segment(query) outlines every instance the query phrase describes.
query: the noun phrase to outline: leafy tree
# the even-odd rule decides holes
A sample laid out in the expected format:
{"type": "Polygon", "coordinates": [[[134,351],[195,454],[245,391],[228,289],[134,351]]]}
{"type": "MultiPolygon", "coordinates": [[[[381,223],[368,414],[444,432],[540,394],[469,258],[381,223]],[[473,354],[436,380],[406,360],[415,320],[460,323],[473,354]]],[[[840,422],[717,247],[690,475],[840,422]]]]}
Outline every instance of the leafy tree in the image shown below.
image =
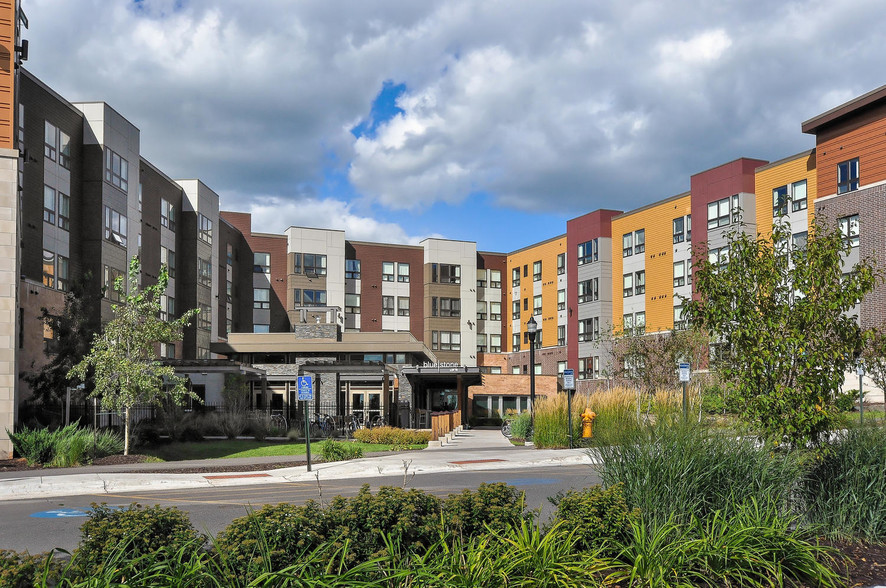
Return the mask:
{"type": "Polygon", "coordinates": [[[723,379],[730,383],[741,406],[737,407],[746,419],[757,424],[765,436],[775,442],[818,443],[822,434],[831,428],[838,409],[842,379],[871,334],[860,329],[853,310],[881,278],[871,260],[861,260],[848,274],[843,274],[843,261],[852,248],[839,232],[816,225],[809,232],[805,247],[786,248],[791,236],[789,225],[775,224],[771,239],[735,231],[729,237],[728,261],[712,264],[704,245],[696,250],[693,273],[698,299],[685,301],[684,310],[691,324],[714,335],[713,361],[723,379]]]}
{"type": "Polygon", "coordinates": [[[673,388],[678,385],[677,363],[682,360],[690,362],[693,367],[699,367],[706,358],[708,338],[698,330],[673,330],[653,333],[641,332],[613,332],[609,344],[612,359],[608,375],[618,384],[628,384],[650,394],[657,390],[673,388]]]}
{"type": "MultiPolygon", "coordinates": [[[[41,317],[45,324],[53,331],[55,338],[55,349],[51,359],[39,369],[23,374],[23,378],[30,386],[32,395],[25,403],[43,425],[56,424],[47,420],[52,420],[52,415],[60,415],[66,387],[70,385],[68,375],[71,369],[85,357],[90,348],[97,329],[97,324],[90,310],[96,308],[102,296],[101,288],[90,288],[91,277],[88,273],[71,283],[71,289],[65,296],[65,305],[61,314],[55,314],[45,307],[41,307],[41,317]]],[[[60,416],[56,419],[61,422],[60,416]]]]}
{"type": "Polygon", "coordinates": [[[166,322],[159,318],[161,295],[165,292],[168,282],[167,268],[163,265],[156,284],[143,288],[139,287],[140,263],[137,257],[132,257],[128,272],[128,291],[122,275],[115,280],[114,288],[122,302],[113,306],[114,318],[109,321],[95,341],[88,355],[70,371],[70,378],[84,378],[89,368],[94,369],[94,388],[90,395],[100,397],[104,409],[124,412],[124,454],[128,455],[130,440],[130,409],[135,405],[145,403],[160,404],[169,397],[179,404],[188,396],[198,397],[187,389],[184,379],[176,375],[173,367],[161,364],[156,358],[155,348],[158,343],[171,343],[181,340],[183,329],[198,311],[190,310],[174,321],[166,322]]]}

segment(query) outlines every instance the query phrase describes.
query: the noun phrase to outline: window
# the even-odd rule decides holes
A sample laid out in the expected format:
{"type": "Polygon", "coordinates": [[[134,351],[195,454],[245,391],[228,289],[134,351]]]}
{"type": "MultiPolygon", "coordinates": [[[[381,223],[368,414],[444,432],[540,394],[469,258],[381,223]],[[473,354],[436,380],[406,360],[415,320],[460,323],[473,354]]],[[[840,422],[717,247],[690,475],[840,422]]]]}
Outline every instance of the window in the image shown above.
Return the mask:
{"type": "Polygon", "coordinates": [[[774,189],[772,194],[773,198],[773,218],[780,217],[786,215],[788,211],[788,187],[786,185],[774,189]]]}
{"type": "Polygon", "coordinates": [[[212,244],[212,220],[204,215],[202,214],[198,214],[198,238],[202,241],[208,244],[212,244]]]}
{"type": "Polygon", "coordinates": [[[303,253],[304,269],[304,274],[310,277],[325,276],[327,272],[327,256],[319,254],[311,254],[303,253]]]}
{"type": "Polygon", "coordinates": [[[684,218],[683,216],[673,219],[673,242],[675,244],[684,242],[685,238],[684,227],[684,218]]]}
{"type": "Polygon", "coordinates": [[[460,299],[456,298],[442,298],[432,297],[432,316],[447,317],[460,317],[460,299]]]}
{"type": "Polygon", "coordinates": [[[623,274],[623,297],[629,297],[633,295],[633,273],[623,274]]]}
{"type": "Polygon", "coordinates": [[[360,314],[361,311],[360,296],[359,294],[345,294],[345,313],[354,314],[360,314]]]}
{"type": "Polygon", "coordinates": [[[535,375],[541,375],[542,373],[542,367],[540,363],[536,363],[535,365],[534,363],[533,370],[535,375]]]}
{"type": "Polygon", "coordinates": [[[127,218],[112,208],[105,206],[105,239],[123,247],[127,246],[127,218]]]}
{"type": "Polygon", "coordinates": [[[270,254],[262,252],[255,252],[254,255],[254,262],[253,273],[259,273],[270,274],[270,254]]]}
{"type": "Polygon", "coordinates": [[[635,272],[635,294],[640,295],[645,293],[645,270],[635,272]]]}
{"type": "Polygon", "coordinates": [[[71,166],[71,140],[69,135],[59,129],[59,162],[61,166],[69,170],[71,166]]]}
{"type": "Polygon", "coordinates": [[[210,331],[212,324],[212,310],[210,306],[202,303],[198,303],[199,312],[197,315],[197,328],[201,330],[210,331]]]}
{"type": "Polygon", "coordinates": [[[164,358],[173,359],[175,358],[175,344],[170,343],[168,344],[164,343],[160,343],[160,357],[164,358]]]}
{"type": "Polygon", "coordinates": [[[515,351],[520,351],[520,347],[521,343],[520,338],[520,334],[518,333],[514,333],[512,339],[512,351],[517,352],[515,351]]]}
{"type": "Polygon", "coordinates": [[[634,253],[639,254],[645,252],[645,229],[640,229],[634,233],[634,253]]]}
{"type": "Polygon", "coordinates": [[[674,328],[677,330],[681,330],[686,328],[686,321],[683,312],[683,306],[674,306],[674,328]]]}
{"type": "Polygon", "coordinates": [[[175,278],[175,252],[161,245],[160,259],[161,265],[166,265],[168,273],[168,278],[175,278]]]}
{"type": "Polygon", "coordinates": [[[211,261],[198,257],[198,283],[207,287],[211,287],[212,283],[212,268],[211,261]]]}
{"type": "Polygon", "coordinates": [[[58,289],[65,292],[69,291],[70,286],[69,279],[69,258],[57,254],[57,260],[56,283],[58,289]]]}
{"type": "Polygon", "coordinates": [[[489,270],[489,288],[496,288],[501,289],[501,270],[489,270]]]}
{"type": "Polygon", "coordinates": [[[439,331],[439,349],[442,351],[460,351],[460,332],[455,332],[439,331]]]}
{"type": "Polygon", "coordinates": [[[486,320],[487,316],[487,302],[477,300],[477,320],[486,320]]]}
{"type": "Polygon", "coordinates": [[[56,127],[48,121],[45,121],[45,137],[44,141],[45,143],[44,154],[46,158],[55,161],[57,157],[58,144],[57,143],[57,127],[56,127]]]}
{"type": "Polygon", "coordinates": [[[528,273],[528,266],[529,265],[525,264],[523,266],[523,277],[527,277],[528,273]]]}
{"type": "Polygon", "coordinates": [[[114,302],[119,302],[121,298],[119,293],[116,289],[115,286],[117,278],[122,278],[123,272],[115,268],[105,265],[104,268],[103,284],[105,297],[114,302]]]}
{"type": "Polygon", "coordinates": [[[643,334],[645,331],[645,312],[636,312],[634,318],[634,330],[635,334],[643,334]]]}
{"type": "Polygon", "coordinates": [[[501,302],[489,302],[490,310],[490,320],[497,321],[501,320],[501,302]]]}
{"type": "Polygon", "coordinates": [[[566,325],[559,325],[557,332],[557,345],[562,346],[566,345],[566,325]]]}
{"type": "Polygon", "coordinates": [[[54,225],[56,221],[56,191],[51,187],[44,185],[44,202],[43,221],[54,225]]]}
{"type": "Polygon", "coordinates": [[[673,283],[674,287],[680,287],[685,285],[685,261],[679,261],[673,263],[673,283]]]}
{"type": "Polygon", "coordinates": [[[160,311],[159,315],[160,319],[166,321],[166,320],[175,319],[175,299],[164,294],[160,298],[160,311]]]}
{"type": "Polygon", "coordinates": [[[382,296],[382,316],[394,316],[394,296],[382,296]]]}
{"type": "Polygon", "coordinates": [[[360,260],[346,260],[345,275],[345,279],[361,279],[361,264],[360,260]]]}
{"type": "Polygon", "coordinates": [[[592,362],[591,358],[579,358],[578,379],[589,379],[593,377],[593,373],[592,362]]]}
{"type": "Polygon", "coordinates": [[[807,209],[807,184],[806,180],[801,180],[803,181],[796,182],[791,185],[792,197],[791,195],[792,211],[795,212],[807,209]]]}
{"type": "Polygon", "coordinates": [[[175,216],[175,209],[172,203],[166,200],[161,198],[161,215],[160,220],[161,226],[165,227],[175,232],[176,221],[175,216]]]}
{"type": "Polygon", "coordinates": [[[623,330],[625,334],[632,334],[634,326],[634,314],[624,314],[623,317],[623,330]]]}
{"type": "Polygon", "coordinates": [[[623,235],[623,257],[627,257],[633,255],[634,250],[633,247],[633,233],[627,233],[623,235]]]}
{"type": "Polygon", "coordinates": [[[855,158],[850,160],[842,162],[838,164],[838,172],[837,193],[840,194],[856,190],[859,188],[859,159],[855,158]]]}
{"type": "Polygon", "coordinates": [[[691,215],[688,215],[685,217],[686,221],[686,241],[690,241],[691,239],[691,225],[692,227],[691,219],[691,215]]]}
{"type": "Polygon", "coordinates": [[[70,196],[64,194],[58,191],[58,226],[65,230],[70,230],[70,196]]]}
{"type": "Polygon", "coordinates": [[[599,299],[599,278],[593,278],[578,283],[578,302],[583,303],[595,301],[599,299]]]}
{"type": "Polygon", "coordinates": [[[209,349],[204,347],[199,347],[198,345],[196,356],[197,359],[211,359],[211,353],[209,349]]]}
{"type": "Polygon", "coordinates": [[[595,324],[599,325],[599,320],[598,316],[593,318],[578,320],[578,342],[585,342],[596,340],[595,333],[595,324]]]}
{"type": "Polygon", "coordinates": [[[301,306],[301,290],[299,289],[294,289],[292,298],[293,302],[293,307],[297,307],[301,306]]]}
{"type": "Polygon", "coordinates": [[[394,262],[382,262],[382,282],[394,282],[394,262]]]}
{"type": "Polygon", "coordinates": [[[520,303],[519,301],[513,301],[512,306],[512,318],[516,320],[520,318],[521,314],[520,303]]]}
{"type": "Polygon", "coordinates": [[[523,301],[523,309],[524,311],[528,311],[528,298],[524,298],[523,301]]]}
{"type": "Polygon", "coordinates": [[[105,180],[124,191],[128,191],[128,162],[115,152],[106,147],[105,152],[105,180]]]}
{"type": "Polygon", "coordinates": [[[518,287],[521,282],[520,269],[515,267],[512,271],[512,287],[518,287]]]}
{"type": "Polygon", "coordinates": [[[486,288],[486,270],[482,269],[477,269],[477,288],[486,288]]]}
{"type": "Polygon", "coordinates": [[[141,213],[143,212],[143,186],[142,182],[139,182],[138,187],[138,200],[137,204],[138,212],[141,213]]]}
{"type": "Polygon", "coordinates": [[[408,283],[410,280],[410,267],[408,263],[404,263],[400,262],[402,263],[398,263],[398,274],[397,281],[403,283],[408,283]]]}
{"type": "Polygon", "coordinates": [[[227,302],[231,302],[233,297],[233,282],[230,280],[226,280],[226,292],[227,302]]]}
{"type": "Polygon", "coordinates": [[[410,316],[410,297],[398,297],[397,300],[397,312],[398,316],[410,316]]]}
{"type": "Polygon", "coordinates": [[[512,366],[511,371],[512,375],[519,375],[521,372],[520,366],[515,366],[512,366]]]}
{"type": "Polygon", "coordinates": [[[233,266],[234,254],[233,246],[230,242],[226,246],[226,261],[228,266],[233,266]]]}
{"type": "Polygon", "coordinates": [[[804,231],[804,232],[797,233],[792,235],[792,248],[795,249],[802,250],[806,248],[806,244],[808,235],[808,232],[804,231]]]}
{"type": "Polygon", "coordinates": [[[565,253],[560,253],[557,257],[557,274],[560,275],[564,274],[566,270],[565,263],[565,253]]]}
{"type": "Polygon", "coordinates": [[[501,352],[501,334],[489,334],[489,351],[495,353],[501,352]]]}
{"type": "Polygon", "coordinates": [[[254,288],[254,309],[270,309],[270,288],[254,288]]]}
{"type": "Polygon", "coordinates": [[[254,324],[253,327],[253,333],[269,333],[270,331],[270,325],[268,324],[254,324]]]}
{"type": "Polygon", "coordinates": [[[533,315],[542,315],[542,295],[535,295],[533,298],[533,315]]]}
{"type": "Polygon", "coordinates": [[[599,252],[598,249],[598,239],[595,239],[578,245],[578,265],[581,265],[597,261],[599,252]]]}
{"type": "Polygon", "coordinates": [[[437,283],[443,283],[460,284],[460,265],[444,264],[433,263],[432,266],[432,282],[437,283]]]}
{"type": "Polygon", "coordinates": [[[838,219],[839,229],[843,237],[844,241],[848,242],[853,247],[859,247],[859,235],[860,231],[859,222],[859,215],[856,214],[838,219]]]}
{"type": "Polygon", "coordinates": [[[709,261],[713,266],[722,267],[728,263],[728,246],[711,249],[708,252],[709,261]]]}
{"type": "Polygon", "coordinates": [[[557,306],[558,310],[565,310],[566,306],[566,290],[558,290],[557,295],[557,306]]]}
{"type": "Polygon", "coordinates": [[[326,292],[325,290],[311,290],[305,289],[303,292],[303,306],[325,306],[327,301],[326,292]]]}
{"type": "Polygon", "coordinates": [[[55,288],[55,254],[51,251],[44,249],[42,255],[43,263],[42,261],[43,271],[43,285],[49,288],[55,288]]]}
{"type": "Polygon", "coordinates": [[[477,352],[482,353],[486,352],[487,335],[482,333],[477,333],[477,352]]]}
{"type": "Polygon", "coordinates": [[[739,221],[739,217],[738,194],[708,204],[708,228],[713,229],[731,224],[739,221]]]}
{"type": "Polygon", "coordinates": [[[540,281],[542,276],[542,261],[534,261],[533,264],[533,281],[540,281]]]}

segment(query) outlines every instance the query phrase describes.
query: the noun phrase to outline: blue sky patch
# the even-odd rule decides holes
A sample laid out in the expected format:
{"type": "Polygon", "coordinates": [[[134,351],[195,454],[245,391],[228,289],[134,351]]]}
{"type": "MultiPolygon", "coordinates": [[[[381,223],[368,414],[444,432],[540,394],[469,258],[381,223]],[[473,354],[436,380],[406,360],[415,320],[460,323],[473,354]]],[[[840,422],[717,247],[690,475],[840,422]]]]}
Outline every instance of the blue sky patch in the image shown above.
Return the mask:
{"type": "Polygon", "coordinates": [[[351,133],[357,138],[363,137],[374,138],[378,126],[399,114],[405,113],[396,103],[397,98],[407,90],[406,84],[394,84],[392,80],[387,80],[373,101],[368,119],[365,119],[351,129],[351,133]]]}

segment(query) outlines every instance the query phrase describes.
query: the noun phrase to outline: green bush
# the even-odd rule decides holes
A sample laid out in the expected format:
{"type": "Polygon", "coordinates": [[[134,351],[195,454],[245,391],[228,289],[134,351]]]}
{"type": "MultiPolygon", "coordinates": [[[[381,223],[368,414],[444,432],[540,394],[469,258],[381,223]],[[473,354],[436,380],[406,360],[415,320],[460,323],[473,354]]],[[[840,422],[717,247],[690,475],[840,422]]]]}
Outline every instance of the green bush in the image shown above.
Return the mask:
{"type": "Polygon", "coordinates": [[[425,444],[431,439],[431,432],[402,429],[388,426],[365,429],[358,429],[353,435],[355,439],[364,443],[393,445],[398,446],[405,446],[425,444]]]}
{"type": "Polygon", "coordinates": [[[58,467],[68,467],[86,462],[93,454],[97,457],[119,453],[123,450],[123,441],[119,434],[110,430],[95,432],[89,429],[82,429],[72,424],[61,429],[51,430],[44,428],[30,429],[26,427],[17,433],[10,434],[15,453],[23,457],[31,464],[39,464],[58,467]]]}
{"type": "Polygon", "coordinates": [[[61,568],[59,563],[52,560],[51,554],[33,555],[0,549],[0,586],[7,588],[29,588],[37,585],[44,579],[53,586],[61,568]]]}
{"type": "Polygon", "coordinates": [[[801,489],[808,521],[821,527],[828,535],[838,537],[852,537],[872,541],[886,540],[886,431],[878,427],[851,428],[847,434],[829,446],[801,482],[801,489]]]}
{"type": "Polygon", "coordinates": [[[492,529],[502,531],[510,526],[519,525],[521,521],[529,516],[525,514],[525,494],[503,483],[484,483],[475,491],[465,489],[461,493],[449,495],[443,503],[443,518],[446,530],[460,536],[474,536],[484,533],[487,525],[492,529]]]}
{"type": "Polygon", "coordinates": [[[203,538],[194,530],[186,513],[174,508],[166,508],[158,506],[145,507],[134,503],[125,508],[117,509],[102,505],[93,504],[87,520],[81,527],[81,539],[73,555],[76,565],[85,573],[92,573],[100,569],[105,561],[126,557],[137,557],[141,555],[178,550],[184,545],[202,544],[203,538]]]}
{"type": "Polygon", "coordinates": [[[363,449],[357,444],[349,442],[342,442],[336,441],[330,438],[325,440],[320,446],[321,454],[324,461],[328,462],[349,460],[354,459],[358,459],[363,457],[363,449]]]}
{"type": "Polygon", "coordinates": [[[570,490],[556,500],[557,508],[554,518],[555,523],[562,523],[565,529],[574,530],[577,548],[587,551],[602,549],[612,554],[612,545],[619,541],[623,542],[628,539],[631,523],[640,515],[638,510],[629,508],[625,499],[623,485],[617,483],[614,487],[605,489],[598,485],[581,491],[570,490]]]}
{"type": "Polygon", "coordinates": [[[519,414],[512,420],[511,427],[511,437],[515,439],[529,439],[531,434],[531,425],[532,421],[531,416],[531,412],[527,411],[519,414]]]}

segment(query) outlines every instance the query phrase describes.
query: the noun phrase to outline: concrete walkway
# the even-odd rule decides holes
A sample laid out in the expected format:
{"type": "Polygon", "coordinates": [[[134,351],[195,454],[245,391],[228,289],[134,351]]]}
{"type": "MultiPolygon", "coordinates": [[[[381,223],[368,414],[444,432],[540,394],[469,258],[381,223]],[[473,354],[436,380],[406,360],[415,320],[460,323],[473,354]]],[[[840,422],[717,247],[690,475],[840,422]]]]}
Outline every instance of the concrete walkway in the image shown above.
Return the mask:
{"type": "Polygon", "coordinates": [[[121,466],[88,466],[79,468],[23,471],[0,473],[0,500],[13,500],[89,494],[97,494],[220,486],[229,486],[337,479],[359,479],[451,471],[482,470],[559,465],[592,465],[592,461],[584,449],[562,450],[537,450],[530,446],[522,447],[513,446],[498,430],[466,430],[458,433],[440,447],[431,447],[426,450],[374,456],[356,460],[316,464],[309,473],[306,466],[238,473],[194,474],[174,473],[175,468],[223,466],[283,462],[293,458],[281,457],[219,459],[178,462],[137,464],[121,466]],[[173,471],[161,474],[136,473],[138,469],[155,471],[166,467],[173,471]]]}

